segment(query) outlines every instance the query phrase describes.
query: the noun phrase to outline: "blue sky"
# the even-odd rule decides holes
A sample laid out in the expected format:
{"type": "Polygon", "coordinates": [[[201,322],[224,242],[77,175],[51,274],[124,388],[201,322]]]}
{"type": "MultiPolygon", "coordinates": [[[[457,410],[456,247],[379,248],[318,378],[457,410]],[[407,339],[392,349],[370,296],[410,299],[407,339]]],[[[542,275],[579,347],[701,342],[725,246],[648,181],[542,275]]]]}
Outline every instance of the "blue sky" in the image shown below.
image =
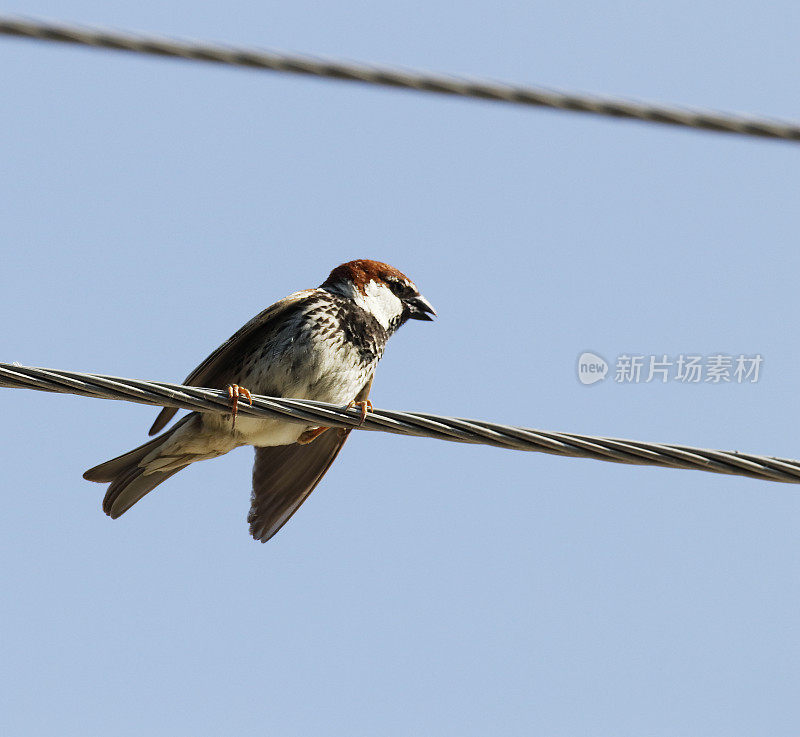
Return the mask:
{"type": "MultiPolygon", "coordinates": [[[[339,262],[363,256],[388,261],[410,275],[440,312],[436,323],[409,323],[391,342],[372,389],[375,406],[436,412],[543,428],[798,457],[798,414],[797,146],[581,116],[0,38],[0,162],[2,361],[176,381],[255,313],[291,291],[319,284],[339,262]],[[660,382],[579,384],[576,358],[587,350],[614,362],[618,355],[759,354],[764,360],[757,384],[660,382]]],[[[213,735],[796,735],[800,679],[800,492],[797,487],[695,472],[628,466],[356,432],[323,483],[275,539],[262,547],[247,536],[251,451],[246,448],[178,474],[117,522],[100,512],[103,487],[81,480],[83,470],[144,440],[155,408],[2,389],[4,514],[0,517],[2,660],[0,724],[6,734],[213,735]]],[[[201,38],[797,119],[798,5],[696,2],[426,3],[140,3],[30,0],[12,12],[192,38],[201,38]]]]}

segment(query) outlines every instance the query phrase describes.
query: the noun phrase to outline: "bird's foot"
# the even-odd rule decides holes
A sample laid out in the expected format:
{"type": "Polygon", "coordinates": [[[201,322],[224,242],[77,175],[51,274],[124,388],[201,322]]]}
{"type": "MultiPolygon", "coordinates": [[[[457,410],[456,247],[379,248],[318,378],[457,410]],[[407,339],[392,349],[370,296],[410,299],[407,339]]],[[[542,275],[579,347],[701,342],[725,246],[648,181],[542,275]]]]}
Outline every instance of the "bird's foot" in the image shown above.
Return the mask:
{"type": "Polygon", "coordinates": [[[246,398],[252,407],[252,397],[249,390],[236,384],[228,385],[228,394],[231,401],[232,425],[232,429],[235,429],[236,418],[238,411],[238,406],[239,398],[242,397],[246,398]]]}
{"type": "Polygon", "coordinates": [[[302,445],[309,444],[319,436],[330,428],[326,427],[317,427],[306,431],[301,434],[296,442],[302,445]]]}
{"type": "Polygon", "coordinates": [[[372,402],[369,400],[362,401],[353,401],[348,404],[347,408],[359,407],[361,411],[360,424],[363,424],[366,418],[368,412],[372,412],[374,409],[372,402]]]}

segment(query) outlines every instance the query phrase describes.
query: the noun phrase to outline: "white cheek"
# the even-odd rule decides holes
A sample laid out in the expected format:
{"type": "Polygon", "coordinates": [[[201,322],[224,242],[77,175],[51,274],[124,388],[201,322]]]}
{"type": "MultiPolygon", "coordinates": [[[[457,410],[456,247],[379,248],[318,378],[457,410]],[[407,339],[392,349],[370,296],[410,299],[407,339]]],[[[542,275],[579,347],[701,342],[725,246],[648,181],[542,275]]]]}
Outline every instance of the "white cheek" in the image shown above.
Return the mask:
{"type": "Polygon", "coordinates": [[[389,288],[382,284],[371,281],[366,286],[363,295],[359,294],[356,300],[360,305],[377,319],[384,329],[388,329],[391,322],[402,314],[403,306],[401,300],[396,297],[389,288]]]}

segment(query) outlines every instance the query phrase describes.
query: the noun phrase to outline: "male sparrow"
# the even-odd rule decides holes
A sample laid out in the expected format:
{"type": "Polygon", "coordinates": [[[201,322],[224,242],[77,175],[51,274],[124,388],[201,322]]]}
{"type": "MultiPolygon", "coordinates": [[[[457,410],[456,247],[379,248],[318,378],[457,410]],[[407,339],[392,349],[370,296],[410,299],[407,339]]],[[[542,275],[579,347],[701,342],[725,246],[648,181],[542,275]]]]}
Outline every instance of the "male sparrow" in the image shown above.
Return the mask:
{"type": "MultiPolygon", "coordinates": [[[[193,462],[220,456],[241,445],[255,445],[252,498],[248,520],[252,537],[265,543],[285,524],[321,480],[345,442],[350,430],[308,426],[276,419],[236,417],[237,398],[253,393],[289,398],[303,398],[343,405],[359,404],[366,413],[373,374],[389,337],[408,319],[431,320],[436,311],[408,278],[390,265],[370,260],[356,260],[337,266],[319,288],[294,293],[261,312],[206,358],[184,381],[185,385],[228,389],[232,399],[232,415],[193,412],[180,419],[170,430],[133,450],[84,472],[85,480],[110,483],[103,501],[103,511],[116,519],[158,485],[193,462]]],[[[164,407],[150,430],[151,436],[163,429],[178,410],[164,407]]]]}

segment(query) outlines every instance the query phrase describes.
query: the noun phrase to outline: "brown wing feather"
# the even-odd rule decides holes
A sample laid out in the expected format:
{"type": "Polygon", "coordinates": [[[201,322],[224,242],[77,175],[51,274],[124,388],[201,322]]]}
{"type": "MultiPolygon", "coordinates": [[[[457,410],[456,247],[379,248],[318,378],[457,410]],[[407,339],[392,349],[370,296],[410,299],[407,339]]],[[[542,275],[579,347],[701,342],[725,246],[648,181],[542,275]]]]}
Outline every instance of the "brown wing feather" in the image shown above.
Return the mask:
{"type": "Polygon", "coordinates": [[[349,431],[342,429],[331,429],[308,445],[292,445],[256,448],[253,475],[253,492],[248,520],[251,535],[257,540],[265,542],[275,535],[301,505],[321,480],[346,441],[349,431]]]}
{"type": "MultiPolygon", "coordinates": [[[[252,319],[214,351],[200,364],[195,368],[183,382],[183,385],[215,388],[219,388],[230,383],[226,375],[227,368],[237,364],[237,353],[246,349],[249,341],[258,332],[269,329],[269,325],[277,319],[286,317],[288,312],[299,307],[302,301],[316,290],[305,290],[291,295],[267,308],[252,319]]],[[[150,436],[160,432],[170,421],[179,410],[173,408],[163,408],[149,431],[150,436]]]]}
{"type": "MultiPolygon", "coordinates": [[[[281,446],[256,448],[253,475],[253,488],[248,521],[251,535],[257,540],[265,542],[275,535],[297,510],[316,487],[340,451],[351,431],[339,428],[329,430],[307,445],[296,444],[281,446]]],[[[357,396],[356,401],[367,400],[372,383],[371,379],[357,396]]]]}

